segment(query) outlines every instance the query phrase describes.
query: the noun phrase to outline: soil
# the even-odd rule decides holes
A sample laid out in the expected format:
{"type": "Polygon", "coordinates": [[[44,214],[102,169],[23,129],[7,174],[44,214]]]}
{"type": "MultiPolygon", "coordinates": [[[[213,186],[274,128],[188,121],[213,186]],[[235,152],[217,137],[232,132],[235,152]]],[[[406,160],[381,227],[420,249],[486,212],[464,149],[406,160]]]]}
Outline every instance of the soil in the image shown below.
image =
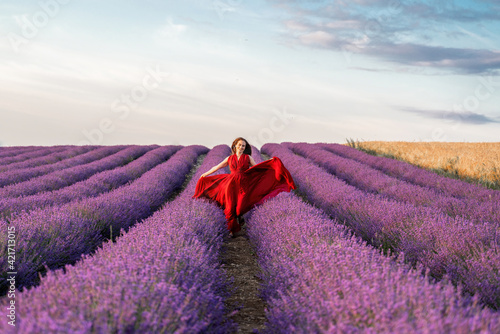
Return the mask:
{"type": "Polygon", "coordinates": [[[244,225],[242,230],[238,236],[231,238],[225,243],[222,255],[222,262],[228,276],[232,276],[234,280],[233,286],[234,290],[231,296],[226,303],[230,314],[235,311],[238,311],[230,317],[233,320],[238,324],[238,329],[236,333],[253,333],[263,329],[266,320],[265,313],[266,303],[259,296],[261,281],[257,276],[259,269],[255,254],[248,240],[245,227],[244,225]]]}

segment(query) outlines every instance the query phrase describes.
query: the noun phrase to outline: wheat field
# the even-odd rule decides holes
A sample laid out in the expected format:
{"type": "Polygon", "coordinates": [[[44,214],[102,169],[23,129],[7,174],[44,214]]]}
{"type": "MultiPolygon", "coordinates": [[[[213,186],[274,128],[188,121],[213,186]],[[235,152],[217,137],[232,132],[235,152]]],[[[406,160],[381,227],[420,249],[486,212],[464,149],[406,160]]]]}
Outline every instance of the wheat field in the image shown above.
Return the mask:
{"type": "Polygon", "coordinates": [[[356,148],[374,154],[387,156],[408,162],[412,164],[444,174],[473,182],[479,183],[491,188],[500,189],[500,142],[482,142],[478,143],[460,142],[429,142],[377,141],[366,141],[364,142],[349,140],[348,145],[356,148]]]}

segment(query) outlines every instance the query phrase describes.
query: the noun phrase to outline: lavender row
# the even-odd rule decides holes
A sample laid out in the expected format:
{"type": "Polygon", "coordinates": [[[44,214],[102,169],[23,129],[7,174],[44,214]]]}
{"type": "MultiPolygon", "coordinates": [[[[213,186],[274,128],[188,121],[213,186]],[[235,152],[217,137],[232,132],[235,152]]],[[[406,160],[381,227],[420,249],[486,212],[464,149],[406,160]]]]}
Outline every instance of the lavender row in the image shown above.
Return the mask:
{"type": "Polygon", "coordinates": [[[478,293],[484,303],[496,308],[500,307],[500,255],[497,251],[500,246],[500,226],[487,223],[473,223],[458,217],[454,218],[426,207],[417,207],[365,192],[345,183],[314,164],[301,157],[295,155],[283,145],[265,144],[262,149],[264,153],[277,155],[282,160],[291,173],[300,192],[310,201],[332,216],[351,227],[357,235],[377,246],[392,250],[398,253],[404,253],[407,260],[411,262],[419,262],[430,269],[432,275],[438,278],[449,275],[453,282],[463,284],[466,291],[472,293],[478,293]]]}
{"type": "MultiPolygon", "coordinates": [[[[41,286],[16,294],[17,315],[16,333],[216,333],[231,333],[231,323],[226,322],[224,304],[226,279],[218,264],[218,251],[221,246],[221,236],[224,217],[218,209],[204,210],[198,208],[187,211],[188,203],[179,203],[175,206],[169,206],[147,221],[132,229],[115,243],[108,243],[91,257],[85,258],[74,266],[67,266],[65,275],[61,271],[51,272],[42,278],[41,286]]],[[[8,333],[9,329],[6,321],[1,321],[0,331],[8,333]]],[[[4,299],[2,309],[8,308],[4,299]]]]}
{"type": "MultiPolygon", "coordinates": [[[[202,146],[189,146],[183,148],[175,154],[166,162],[155,167],[130,184],[93,198],[87,198],[61,206],[52,207],[19,214],[9,222],[0,223],[1,228],[15,227],[17,238],[16,247],[16,263],[19,277],[16,281],[17,287],[28,287],[38,283],[38,272],[43,272],[45,265],[50,269],[54,269],[66,264],[75,262],[83,254],[87,254],[95,250],[101,244],[103,240],[119,234],[121,229],[127,229],[138,220],[148,217],[181,187],[186,176],[198,156],[209,149],[202,146]]],[[[5,279],[7,271],[6,238],[5,233],[0,240],[0,288],[5,289],[6,284],[5,279]]]]}
{"type": "Polygon", "coordinates": [[[2,161],[2,159],[11,157],[15,156],[19,154],[37,150],[40,147],[34,146],[10,146],[6,147],[4,146],[0,146],[0,165],[2,161]]]}
{"type": "Polygon", "coordinates": [[[0,168],[3,169],[9,164],[25,161],[26,160],[35,158],[69,149],[72,146],[52,146],[48,147],[32,146],[23,146],[19,147],[5,148],[0,152],[0,168]]]}
{"type": "Polygon", "coordinates": [[[322,211],[304,203],[292,194],[286,193],[268,201],[250,213],[248,220],[248,235],[255,249],[262,270],[263,294],[268,303],[267,314],[268,322],[264,333],[470,333],[495,333],[500,331],[500,315],[487,309],[483,309],[475,302],[461,296],[451,283],[442,281],[431,285],[430,279],[394,258],[383,256],[379,251],[356,238],[343,226],[328,218],[322,211]]]}
{"type": "Polygon", "coordinates": [[[437,174],[401,161],[384,157],[376,157],[344,145],[334,144],[316,144],[334,153],[360,162],[369,165],[370,167],[378,169],[390,175],[409,182],[437,190],[445,194],[461,198],[473,198],[482,201],[486,201],[493,200],[497,202],[500,201],[500,192],[488,189],[462,181],[441,176],[437,174]]]}
{"type": "Polygon", "coordinates": [[[83,154],[97,148],[97,146],[81,146],[59,147],[49,147],[42,150],[43,156],[34,157],[27,160],[17,162],[2,166],[0,166],[0,172],[17,171],[24,169],[28,169],[38,167],[42,168],[47,166],[61,161],[62,160],[71,158],[81,154],[83,154]]]}
{"type": "MultiPolygon", "coordinates": [[[[0,216],[9,217],[14,214],[24,211],[30,211],[34,209],[48,206],[61,205],[76,200],[87,197],[94,197],[117,188],[136,179],[149,170],[164,161],[181,148],[181,146],[175,146],[162,146],[149,151],[142,156],[124,166],[98,173],[85,180],[57,190],[39,193],[31,196],[26,196],[11,198],[0,198],[0,216]]],[[[127,150],[116,153],[117,156],[122,155],[127,160],[132,159],[132,156],[126,152],[133,151],[138,151],[138,153],[144,149],[148,149],[151,147],[131,147],[127,150]]],[[[74,168],[78,171],[78,166],[74,168]]]]}
{"type": "MultiPolygon", "coordinates": [[[[191,196],[197,179],[204,170],[221,161],[229,148],[220,146],[211,150],[204,160],[202,166],[181,195],[173,201],[166,204],[152,216],[131,228],[127,233],[121,235],[115,243],[107,243],[92,256],[88,256],[74,266],[66,267],[66,272],[58,271],[52,272],[42,279],[40,286],[21,293],[16,297],[19,303],[17,333],[47,332],[110,333],[225,333],[234,331],[234,324],[227,320],[224,302],[227,295],[229,281],[220,267],[218,259],[226,231],[224,214],[215,204],[202,200],[191,200],[191,196]]],[[[7,322],[1,322],[0,329],[9,330],[7,322]]]]}
{"type": "Polygon", "coordinates": [[[97,173],[117,167],[139,157],[152,148],[145,146],[129,146],[125,148],[113,147],[105,147],[92,151],[90,156],[83,156],[79,157],[83,163],[34,178],[15,184],[4,187],[0,189],[0,197],[8,198],[12,197],[27,196],[43,192],[51,191],[67,187],[77,182],[84,180],[97,173]],[[91,162],[86,163],[84,162],[92,158],[91,162]]]}
{"type": "Polygon", "coordinates": [[[410,183],[388,175],[367,165],[348,158],[344,158],[329,151],[321,148],[317,145],[304,143],[286,143],[286,146],[302,156],[306,157],[347,183],[365,191],[386,196],[395,200],[402,201],[418,206],[428,206],[454,217],[459,216],[475,222],[488,222],[500,224],[500,201],[489,201],[483,202],[476,199],[458,198],[438,192],[434,189],[410,183]]]}
{"type": "MultiPolygon", "coordinates": [[[[82,146],[61,153],[56,157],[52,156],[53,162],[42,165],[27,168],[17,169],[7,171],[0,173],[0,187],[4,187],[10,185],[22,182],[30,179],[36,177],[67,168],[79,165],[83,163],[87,163],[102,157],[100,152],[109,148],[118,150],[123,148],[126,146],[104,147],[97,148],[90,146],[82,146]],[[98,154],[95,154],[94,151],[98,151],[98,154]]],[[[32,161],[37,159],[32,159],[26,162],[32,161]]]]}
{"type": "Polygon", "coordinates": [[[19,147],[5,148],[0,152],[0,168],[4,168],[3,164],[5,165],[26,160],[38,157],[52,153],[61,151],[69,148],[69,146],[56,146],[46,147],[28,146],[19,147]]]}
{"type": "MultiPolygon", "coordinates": [[[[35,183],[40,179],[51,177],[48,175],[56,175],[70,168],[78,167],[83,164],[91,163],[106,157],[126,148],[128,146],[105,146],[97,147],[85,146],[63,152],[67,157],[56,157],[52,156],[50,163],[33,167],[13,169],[0,174],[0,184],[3,186],[0,189],[0,197],[19,196],[24,194],[17,190],[16,188],[35,183]],[[58,160],[55,163],[51,160],[58,160]]],[[[64,182],[64,179],[57,178],[64,182]]],[[[27,195],[31,194],[28,191],[27,195]]],[[[33,159],[28,162],[37,159],[33,159]]],[[[71,171],[69,174],[72,175],[71,171]]]]}

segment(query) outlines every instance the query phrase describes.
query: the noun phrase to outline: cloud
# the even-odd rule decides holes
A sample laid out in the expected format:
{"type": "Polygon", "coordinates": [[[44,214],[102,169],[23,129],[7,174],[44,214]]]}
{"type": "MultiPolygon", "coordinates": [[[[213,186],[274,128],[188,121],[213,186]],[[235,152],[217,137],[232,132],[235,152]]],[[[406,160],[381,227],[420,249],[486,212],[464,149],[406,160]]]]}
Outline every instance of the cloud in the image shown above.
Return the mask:
{"type": "Polygon", "coordinates": [[[500,52],[481,49],[453,48],[412,44],[388,44],[371,45],[358,51],[361,53],[379,57],[392,62],[408,65],[445,69],[451,69],[461,73],[471,74],[488,73],[500,69],[500,52]]]}
{"type": "Polygon", "coordinates": [[[346,53],[361,54],[391,63],[402,65],[445,70],[453,73],[466,74],[490,74],[500,72],[500,52],[495,49],[495,43],[484,37],[488,24],[500,22],[500,13],[494,9],[499,5],[486,0],[476,2],[475,6],[458,5],[455,1],[443,0],[438,1],[408,2],[381,0],[370,0],[342,1],[326,3],[322,1],[304,2],[280,0],[275,2],[288,10],[292,17],[283,22],[287,30],[285,38],[291,43],[313,48],[319,48],[346,53]]]}
{"type": "Polygon", "coordinates": [[[461,112],[449,111],[429,110],[410,108],[399,108],[400,111],[408,112],[419,115],[423,117],[458,122],[469,124],[477,125],[495,123],[500,123],[500,118],[492,118],[485,115],[480,114],[471,112],[461,112]]]}

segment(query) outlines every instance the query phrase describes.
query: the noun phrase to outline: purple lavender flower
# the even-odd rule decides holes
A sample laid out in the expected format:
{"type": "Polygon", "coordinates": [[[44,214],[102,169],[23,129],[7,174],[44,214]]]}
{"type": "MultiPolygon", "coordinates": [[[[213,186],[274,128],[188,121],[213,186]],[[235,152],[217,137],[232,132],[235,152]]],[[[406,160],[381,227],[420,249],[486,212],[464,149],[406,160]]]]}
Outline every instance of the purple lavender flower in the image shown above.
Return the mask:
{"type": "MultiPolygon", "coordinates": [[[[17,287],[28,287],[36,284],[37,273],[44,271],[44,266],[53,269],[72,263],[81,256],[97,248],[103,240],[119,234],[121,229],[126,230],[138,220],[148,217],[162,205],[175,191],[181,187],[186,176],[199,155],[208,149],[202,146],[187,146],[176,153],[166,162],[153,168],[132,183],[96,197],[83,199],[66,205],[50,207],[16,215],[10,222],[10,226],[15,226],[18,237],[16,248],[16,263],[19,276],[16,281],[17,287]]],[[[7,270],[6,239],[6,234],[1,234],[0,239],[0,287],[5,289],[5,279],[7,270]]]]}
{"type": "MultiPolygon", "coordinates": [[[[134,180],[150,169],[163,162],[180,149],[180,146],[163,146],[151,149],[157,146],[148,147],[132,146],[127,149],[119,152],[106,158],[95,162],[97,167],[101,169],[106,166],[127,163],[126,165],[97,173],[85,180],[79,182],[75,182],[70,171],[65,170],[66,178],[71,185],[57,190],[41,192],[30,196],[24,196],[12,198],[0,198],[0,214],[6,217],[10,217],[13,214],[23,211],[27,211],[51,205],[59,205],[86,197],[94,197],[98,195],[112,190],[134,180]],[[137,156],[145,152],[149,151],[142,156],[137,158],[137,156]]],[[[78,166],[70,169],[81,178],[80,171],[80,167],[78,166]]]]}
{"type": "Polygon", "coordinates": [[[262,272],[263,286],[263,296],[268,303],[267,314],[268,321],[265,333],[485,333],[495,333],[500,331],[500,314],[479,306],[476,299],[465,298],[451,283],[444,280],[436,283],[425,274],[408,266],[400,259],[383,255],[377,250],[354,236],[346,227],[331,219],[320,210],[307,205],[292,194],[284,193],[268,201],[248,214],[248,235],[257,253],[262,272]]]}
{"type": "MultiPolygon", "coordinates": [[[[80,147],[76,147],[62,152],[58,152],[45,156],[40,159],[32,159],[22,162],[22,166],[15,164],[7,165],[4,169],[0,169],[3,173],[0,176],[0,187],[28,180],[28,179],[66,168],[76,166],[82,163],[93,161],[95,154],[91,151],[98,148],[94,146],[84,146],[80,147]]],[[[107,150],[103,146],[100,150],[107,150]]],[[[120,147],[115,148],[120,149],[120,147]]]]}
{"type": "Polygon", "coordinates": [[[292,153],[285,145],[267,144],[262,148],[265,153],[279,156],[291,173],[300,193],[311,202],[321,208],[328,214],[351,227],[356,234],[373,245],[405,255],[406,260],[412,263],[420,263],[430,269],[432,275],[438,279],[447,274],[455,284],[464,284],[464,290],[473,294],[477,292],[483,302],[496,308],[500,307],[500,254],[494,250],[499,249],[500,239],[500,225],[490,223],[472,222],[460,217],[452,217],[432,208],[403,203],[378,195],[362,191],[348,184],[303,158],[292,153]]]}
{"type": "MultiPolygon", "coordinates": [[[[457,198],[441,192],[436,189],[422,186],[384,174],[382,171],[373,168],[366,164],[334,154],[319,144],[293,143],[287,143],[286,146],[302,156],[306,157],[347,183],[367,192],[386,196],[389,198],[419,206],[426,206],[434,208],[453,217],[457,216],[465,218],[474,222],[490,222],[500,225],[500,210],[494,210],[500,206],[500,201],[481,201],[476,198],[457,198]]],[[[436,177],[443,178],[441,175],[436,177]]]]}
{"type": "MultiPolygon", "coordinates": [[[[222,160],[228,153],[229,147],[221,146],[210,150],[201,167],[184,190],[175,200],[168,202],[151,216],[122,234],[115,243],[107,242],[95,254],[86,256],[74,266],[66,266],[65,271],[59,270],[49,272],[37,287],[18,294],[18,333],[48,332],[114,333],[136,332],[147,333],[219,333],[234,332],[235,326],[226,316],[224,301],[227,295],[229,281],[219,263],[220,252],[226,231],[224,214],[216,205],[207,201],[191,199],[197,181],[203,170],[222,160]]],[[[187,159],[187,152],[184,148],[171,158],[187,159]]],[[[0,329],[8,329],[6,322],[0,322],[0,329]]],[[[137,192],[139,188],[129,189],[130,193],[137,192]]]]}
{"type": "Polygon", "coordinates": [[[126,148],[114,147],[104,147],[100,149],[92,151],[91,154],[86,154],[79,157],[81,163],[75,165],[75,166],[56,171],[22,182],[1,188],[0,191],[0,196],[5,197],[13,197],[33,195],[39,192],[55,190],[62,188],[83,180],[96,173],[109,169],[117,167],[117,165],[125,163],[130,158],[134,159],[139,155],[144,153],[145,147],[135,147],[131,146],[126,148]]]}
{"type": "Polygon", "coordinates": [[[440,176],[434,173],[401,161],[382,157],[373,156],[345,145],[333,144],[317,144],[334,153],[366,164],[373,168],[380,170],[387,174],[415,184],[435,189],[443,193],[451,195],[460,198],[474,198],[484,202],[493,199],[497,201],[500,200],[500,192],[498,191],[487,189],[462,181],[440,176]]]}
{"type": "Polygon", "coordinates": [[[68,146],[52,146],[46,147],[28,146],[26,147],[8,147],[10,148],[3,147],[0,156],[0,171],[5,171],[8,167],[7,165],[29,160],[33,161],[36,158],[45,156],[54,153],[63,151],[72,147],[68,146]]]}

